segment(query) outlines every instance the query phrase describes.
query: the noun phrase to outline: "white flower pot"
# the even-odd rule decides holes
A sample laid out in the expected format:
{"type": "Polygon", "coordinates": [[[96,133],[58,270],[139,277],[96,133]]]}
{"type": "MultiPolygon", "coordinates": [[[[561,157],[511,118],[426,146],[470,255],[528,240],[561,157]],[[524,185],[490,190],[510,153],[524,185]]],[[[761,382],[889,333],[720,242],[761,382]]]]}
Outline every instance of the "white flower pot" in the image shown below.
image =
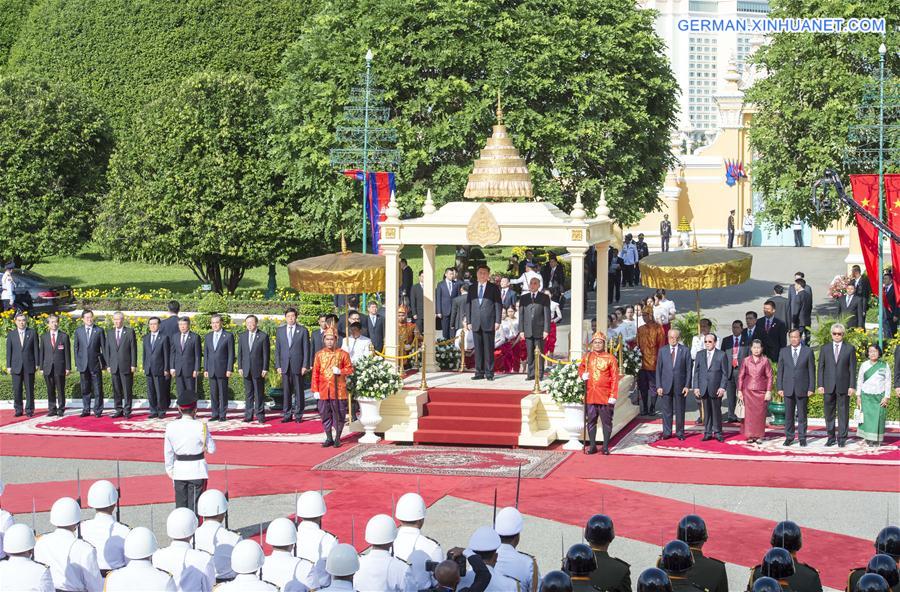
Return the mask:
{"type": "Polygon", "coordinates": [[[563,424],[563,428],[569,435],[569,439],[563,446],[563,450],[581,450],[583,446],[579,438],[581,436],[584,425],[584,405],[581,403],[566,403],[562,405],[564,413],[563,424]]]}
{"type": "Polygon", "coordinates": [[[375,434],[375,430],[381,421],[380,406],[383,400],[364,397],[357,397],[356,401],[358,402],[360,409],[360,413],[359,420],[365,430],[365,434],[360,438],[359,443],[372,444],[379,442],[381,438],[375,434]]]}

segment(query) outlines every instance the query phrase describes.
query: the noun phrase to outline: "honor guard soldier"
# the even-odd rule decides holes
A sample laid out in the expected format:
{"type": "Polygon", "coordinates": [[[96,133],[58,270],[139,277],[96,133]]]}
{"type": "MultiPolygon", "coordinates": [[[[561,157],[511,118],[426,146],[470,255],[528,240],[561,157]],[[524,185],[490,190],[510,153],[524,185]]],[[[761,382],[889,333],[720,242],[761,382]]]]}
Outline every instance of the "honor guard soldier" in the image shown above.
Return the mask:
{"type": "Polygon", "coordinates": [[[426,513],[426,506],[423,498],[418,493],[406,493],[398,500],[395,512],[395,516],[400,524],[394,544],[394,555],[403,561],[410,562],[410,555],[415,551],[421,551],[428,555],[430,560],[438,562],[443,561],[444,557],[440,544],[436,541],[422,534],[420,529],[423,527],[426,513]]]}
{"type": "Polygon", "coordinates": [[[90,544],[76,536],[76,531],[81,520],[81,509],[76,501],[68,496],[56,500],[51,508],[50,523],[57,528],[53,532],[43,535],[37,540],[34,550],[34,560],[49,567],[55,590],[74,591],[100,592],[103,586],[103,582],[97,562],[96,551],[90,544]]]}
{"type": "Polygon", "coordinates": [[[761,576],[765,576],[776,580],[783,590],[788,591],[795,590],[789,586],[788,580],[795,572],[795,567],[793,558],[789,551],[780,547],[772,547],[766,553],[760,567],[761,576]]]}
{"type": "Polygon", "coordinates": [[[752,592],[782,592],[782,588],[778,581],[770,577],[759,577],[752,585],[752,592]]]}
{"type": "Polygon", "coordinates": [[[547,573],[541,583],[540,592],[572,592],[573,590],[571,578],[564,571],[555,570],[547,573]]]}
{"type": "Polygon", "coordinates": [[[890,588],[886,580],[880,575],[872,573],[868,573],[861,577],[854,590],[854,592],[890,592],[890,588]]]}
{"type": "Polygon", "coordinates": [[[31,559],[32,551],[35,546],[35,538],[31,528],[23,524],[13,524],[6,532],[3,542],[4,550],[9,556],[8,561],[0,561],[0,581],[4,590],[30,590],[40,592],[54,592],[54,586],[50,571],[46,566],[31,559]]]}
{"type": "Polygon", "coordinates": [[[169,546],[157,550],[154,554],[152,560],[154,566],[172,575],[177,592],[210,592],[215,584],[215,571],[212,555],[192,547],[192,538],[198,526],[198,520],[194,512],[187,508],[175,508],[166,519],[166,533],[172,541],[169,546]]]}
{"type": "Polygon", "coordinates": [[[613,412],[617,398],[619,378],[618,365],[615,357],[606,351],[606,335],[599,331],[593,334],[590,351],[580,364],[579,373],[585,383],[585,395],[587,429],[590,445],[587,454],[597,453],[596,434],[598,418],[602,426],[603,433],[602,454],[609,455],[608,444],[612,437],[613,412]]]}
{"type": "Polygon", "coordinates": [[[593,552],[589,546],[584,544],[579,543],[570,547],[567,552],[563,560],[562,569],[571,577],[573,592],[593,592],[598,589],[591,583],[590,578],[591,574],[597,569],[597,565],[593,552]]]}
{"type": "Polygon", "coordinates": [[[220,490],[210,489],[202,493],[197,503],[198,515],[203,518],[203,523],[196,531],[194,537],[195,547],[212,555],[215,568],[217,582],[229,581],[235,578],[236,572],[232,569],[231,560],[233,548],[241,539],[240,535],[225,528],[222,524],[228,511],[228,501],[220,490]]]}
{"type": "Polygon", "coordinates": [[[336,544],[328,554],[324,568],[331,577],[331,585],[318,589],[318,592],[349,592],[354,590],[353,578],[360,566],[359,558],[354,547],[348,544],[336,544]]]}
{"type": "Polygon", "coordinates": [[[97,559],[101,574],[104,578],[111,570],[126,566],[127,561],[124,552],[124,542],[130,530],[129,527],[116,521],[114,517],[115,508],[118,501],[118,493],[114,485],[106,479],[94,482],[89,489],[87,499],[89,506],[96,510],[95,517],[81,523],[81,534],[83,539],[91,544],[97,551],[97,559]]]}
{"type": "MultiPolygon", "coordinates": [[[[876,554],[886,554],[892,557],[896,562],[900,563],[900,529],[896,526],[887,526],[880,531],[877,536],[875,542],[875,548],[876,554]]],[[[866,568],[860,567],[852,570],[849,575],[846,590],[853,591],[858,581],[866,572],[866,568]]]]}
{"type": "Polygon", "coordinates": [[[271,554],[265,558],[261,573],[261,579],[276,585],[279,589],[283,589],[286,583],[295,579],[295,574],[300,563],[304,561],[294,555],[294,546],[297,541],[297,532],[292,521],[281,516],[270,523],[265,534],[265,542],[273,548],[271,554]]]}
{"type": "Polygon", "coordinates": [[[327,510],[323,496],[318,491],[306,491],[298,497],[296,513],[302,520],[297,528],[297,536],[296,555],[314,565],[318,562],[327,558],[338,541],[334,535],[322,529],[322,519],[327,510]]]}
{"type": "MultiPolygon", "coordinates": [[[[479,555],[487,567],[491,575],[490,581],[485,589],[485,592],[518,592],[522,590],[520,583],[514,578],[500,572],[496,567],[498,555],[497,551],[501,545],[501,539],[494,529],[486,525],[477,529],[470,538],[467,551],[479,555]]],[[[475,580],[475,574],[473,570],[467,570],[466,574],[461,577],[459,583],[459,588],[471,587],[475,580]]]]}
{"type": "Polygon", "coordinates": [[[673,588],[670,580],[667,574],[662,570],[658,568],[648,568],[641,573],[637,580],[637,592],[672,592],[673,588]]]}
{"type": "Polygon", "coordinates": [[[353,579],[354,589],[364,591],[369,590],[383,592],[404,592],[415,587],[409,572],[409,565],[391,554],[391,546],[397,535],[397,528],[392,517],[385,514],[377,514],[368,521],[365,531],[365,541],[371,545],[367,553],[359,557],[359,568],[353,579]]]}
{"type": "Polygon", "coordinates": [[[196,419],[197,396],[193,390],[182,390],[177,397],[177,404],[181,415],[177,420],[167,423],[164,441],[165,467],[167,474],[173,479],[176,507],[186,507],[196,512],[198,498],[205,489],[208,477],[208,470],[205,458],[206,453],[214,454],[216,449],[215,443],[209,432],[206,422],[196,419]]]}
{"type": "Polygon", "coordinates": [[[156,537],[147,527],[136,527],[129,532],[124,542],[124,553],[128,560],[128,565],[113,570],[106,577],[104,592],[176,592],[177,588],[171,575],[164,571],[156,568],[152,565],[151,558],[158,548],[156,537]]]}
{"type": "Polygon", "coordinates": [[[688,574],[687,578],[701,588],[707,589],[711,592],[728,592],[728,581],[724,562],[713,558],[704,556],[702,548],[708,538],[705,522],[700,516],[691,514],[683,517],[677,527],[677,539],[686,543],[690,548],[695,564],[688,574]]]}
{"type": "Polygon", "coordinates": [[[613,522],[609,516],[598,514],[591,517],[587,522],[584,533],[584,538],[593,551],[597,565],[597,569],[591,573],[591,583],[597,588],[611,592],[631,592],[630,565],[620,559],[610,556],[608,550],[609,546],[615,538],[615,534],[613,522]]]}
{"type": "MultiPolygon", "coordinates": [[[[0,507],[0,560],[6,557],[5,549],[3,544],[5,533],[15,522],[15,521],[11,513],[0,507]]],[[[0,482],[0,496],[2,496],[5,486],[1,479],[0,482]]]]}
{"type": "Polygon", "coordinates": [[[872,573],[877,574],[883,577],[892,591],[900,590],[900,570],[895,559],[888,555],[884,554],[879,554],[872,557],[866,569],[866,573],[872,573]]]}
{"type": "MultiPolygon", "coordinates": [[[[804,563],[798,562],[797,553],[802,546],[802,535],[800,527],[794,521],[782,521],[775,526],[770,541],[771,547],[781,547],[787,549],[794,559],[795,571],[794,575],[786,579],[792,589],[805,592],[822,592],[822,586],[818,570],[804,563]]],[[[761,575],[761,564],[751,568],[751,574],[750,585],[761,575]]]]}
{"type": "Polygon", "coordinates": [[[498,511],[495,522],[495,529],[501,540],[501,544],[498,550],[498,559],[495,567],[497,571],[516,579],[521,585],[523,592],[536,592],[540,579],[539,569],[534,557],[517,550],[523,525],[523,518],[520,512],[514,507],[505,507],[498,511]]]}
{"type": "Polygon", "coordinates": [[[692,582],[688,577],[689,573],[694,566],[694,558],[690,548],[686,543],[680,540],[668,542],[663,549],[660,560],[660,566],[667,574],[671,583],[673,592],[683,591],[692,592],[699,590],[708,590],[692,582]]]}
{"type": "Polygon", "coordinates": [[[318,406],[326,439],[321,445],[325,447],[332,446],[336,448],[341,446],[341,437],[348,410],[347,376],[353,374],[353,368],[349,354],[342,349],[335,347],[337,340],[337,331],[332,327],[328,327],[323,334],[324,348],[316,354],[312,372],[311,389],[318,400],[318,406]],[[332,427],[335,431],[332,438],[332,427]]]}
{"type": "Polygon", "coordinates": [[[217,592],[278,592],[279,588],[268,582],[263,581],[257,576],[257,572],[262,568],[265,559],[262,549],[256,541],[248,539],[237,543],[234,547],[231,559],[232,568],[236,573],[235,578],[231,581],[219,584],[213,589],[217,592]]]}

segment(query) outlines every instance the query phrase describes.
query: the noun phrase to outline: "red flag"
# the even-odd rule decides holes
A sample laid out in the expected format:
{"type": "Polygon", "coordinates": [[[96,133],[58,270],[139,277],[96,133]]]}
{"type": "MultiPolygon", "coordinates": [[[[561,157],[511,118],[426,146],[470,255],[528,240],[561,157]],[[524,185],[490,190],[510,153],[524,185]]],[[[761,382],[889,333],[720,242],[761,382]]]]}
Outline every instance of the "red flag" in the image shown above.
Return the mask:
{"type": "MultiPolygon", "coordinates": [[[[896,233],[900,234],[900,174],[884,174],[885,206],[887,213],[887,221],[890,228],[896,233]]],[[[900,293],[900,258],[900,245],[895,244],[893,241],[887,241],[890,245],[891,256],[895,294],[900,293]]]]}
{"type": "MultiPolygon", "coordinates": [[[[881,274],[878,268],[878,233],[875,226],[858,213],[856,219],[863,259],[873,295],[880,295],[880,278],[881,274]]],[[[850,175],[853,198],[859,204],[877,218],[878,214],[878,176],[871,174],[850,175]]]]}

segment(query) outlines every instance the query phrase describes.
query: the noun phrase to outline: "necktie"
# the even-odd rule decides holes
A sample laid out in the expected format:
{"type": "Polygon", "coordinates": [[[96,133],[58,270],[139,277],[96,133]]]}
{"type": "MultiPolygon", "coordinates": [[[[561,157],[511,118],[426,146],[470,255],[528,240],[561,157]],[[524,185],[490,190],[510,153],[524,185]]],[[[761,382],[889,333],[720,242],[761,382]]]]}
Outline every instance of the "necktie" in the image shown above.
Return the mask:
{"type": "Polygon", "coordinates": [[[121,339],[121,331],[119,328],[116,333],[116,341],[117,347],[120,343],[121,339]]]}
{"type": "Polygon", "coordinates": [[[484,285],[480,284],[479,283],[479,287],[478,298],[480,302],[483,298],[484,292],[484,285]]]}
{"type": "Polygon", "coordinates": [[[793,352],[792,356],[794,365],[796,365],[798,359],[799,351],[798,353],[798,348],[793,348],[793,352]]]}
{"type": "Polygon", "coordinates": [[[89,327],[86,330],[87,340],[89,343],[91,336],[91,327],[89,327]]]}
{"type": "Polygon", "coordinates": [[[850,306],[849,305],[851,298],[849,295],[846,298],[846,306],[850,306]]]}
{"type": "Polygon", "coordinates": [[[734,341],[732,359],[732,366],[737,368],[738,364],[738,355],[740,343],[736,338],[734,341]]]}
{"type": "Polygon", "coordinates": [[[772,319],[771,318],[767,318],[766,325],[766,331],[768,332],[771,328],[772,323],[772,319]]]}
{"type": "Polygon", "coordinates": [[[835,362],[837,362],[839,357],[840,345],[836,343],[835,342],[834,349],[834,358],[835,362]]]}
{"type": "Polygon", "coordinates": [[[55,333],[51,333],[50,344],[51,342],[51,349],[55,349],[56,343],[56,335],[55,333]]]}
{"type": "Polygon", "coordinates": [[[157,337],[156,333],[151,333],[151,350],[153,350],[155,349],[155,345],[156,337],[157,337]]]}
{"type": "Polygon", "coordinates": [[[181,337],[181,349],[184,350],[184,346],[185,348],[187,334],[185,333],[183,333],[181,337]]]}
{"type": "Polygon", "coordinates": [[[24,346],[24,331],[19,331],[20,340],[20,344],[23,348],[24,346]]]}
{"type": "Polygon", "coordinates": [[[293,326],[289,326],[288,329],[288,345],[289,349],[292,345],[293,335],[293,326]]]}
{"type": "Polygon", "coordinates": [[[214,350],[218,349],[217,348],[218,343],[219,339],[219,332],[215,332],[214,334],[213,345],[214,350]]]}
{"type": "Polygon", "coordinates": [[[673,346],[671,349],[672,366],[674,367],[675,366],[676,358],[676,347],[673,346]]]}
{"type": "Polygon", "coordinates": [[[711,365],[712,355],[712,351],[707,351],[707,366],[709,369],[711,365]]]}
{"type": "Polygon", "coordinates": [[[255,336],[255,332],[250,332],[248,336],[248,345],[251,350],[254,340],[255,336]]]}
{"type": "Polygon", "coordinates": [[[532,292],[531,297],[532,295],[532,303],[535,303],[536,301],[536,294],[532,292]]]}

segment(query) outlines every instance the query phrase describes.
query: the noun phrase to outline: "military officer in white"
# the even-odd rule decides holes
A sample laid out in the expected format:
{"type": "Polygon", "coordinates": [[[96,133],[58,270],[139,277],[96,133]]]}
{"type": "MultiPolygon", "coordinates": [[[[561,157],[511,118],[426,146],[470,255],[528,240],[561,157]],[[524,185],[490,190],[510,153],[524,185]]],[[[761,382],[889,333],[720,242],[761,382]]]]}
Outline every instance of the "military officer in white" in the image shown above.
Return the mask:
{"type": "Polygon", "coordinates": [[[208,477],[208,470],[205,458],[206,453],[212,454],[216,451],[215,443],[209,432],[207,424],[195,418],[197,397],[193,391],[185,390],[179,394],[177,402],[180,414],[178,419],[167,424],[164,441],[165,467],[167,474],[173,479],[176,507],[187,507],[196,512],[198,498],[205,488],[208,477]]]}
{"type": "MultiPolygon", "coordinates": [[[[313,565],[307,561],[294,556],[294,546],[297,541],[297,532],[292,521],[284,517],[273,520],[266,529],[265,542],[272,547],[272,553],[266,557],[262,568],[261,579],[283,589],[287,583],[295,579],[295,575],[298,571],[298,566],[302,563],[307,563],[309,567],[300,573],[308,573],[313,565]]],[[[297,581],[304,586],[297,590],[307,590],[305,583],[297,581]]]]}
{"type": "Polygon", "coordinates": [[[151,558],[158,548],[157,540],[152,531],[144,527],[136,527],[129,532],[124,541],[124,549],[125,557],[129,560],[126,566],[111,571],[106,577],[104,592],[176,592],[176,585],[170,574],[152,565],[151,558]]]}
{"type": "Polygon", "coordinates": [[[23,524],[14,524],[6,530],[4,541],[5,550],[9,557],[8,561],[0,561],[0,589],[28,592],[54,592],[53,581],[49,570],[46,566],[30,559],[35,545],[35,538],[31,528],[23,524]]]}
{"type": "Polygon", "coordinates": [[[103,585],[95,550],[89,543],[76,537],[76,531],[81,519],[81,509],[76,501],[68,496],[56,500],[51,508],[50,523],[57,529],[40,537],[35,545],[34,556],[35,561],[46,565],[50,568],[55,590],[77,592],[101,592],[103,585]]]}
{"type": "Polygon", "coordinates": [[[279,588],[272,584],[261,580],[257,574],[264,563],[264,553],[256,541],[248,539],[239,541],[234,547],[232,557],[232,566],[237,574],[234,580],[216,586],[216,592],[278,592],[279,588]]]}
{"type": "Polygon", "coordinates": [[[331,550],[338,542],[335,536],[321,528],[322,518],[327,510],[323,496],[318,491],[305,491],[298,497],[296,512],[298,517],[302,519],[297,529],[297,536],[296,555],[314,565],[321,559],[327,558],[331,550]]]}
{"type": "Polygon", "coordinates": [[[420,533],[424,522],[426,511],[426,506],[422,497],[416,493],[406,493],[398,500],[394,516],[401,522],[394,544],[394,556],[409,563],[409,558],[413,551],[423,551],[428,555],[430,560],[439,562],[445,559],[440,544],[420,533]]]}
{"type": "Polygon", "coordinates": [[[397,535],[397,528],[392,517],[385,514],[379,514],[374,516],[368,521],[365,532],[365,540],[372,546],[367,553],[359,557],[360,566],[353,579],[354,589],[363,592],[413,592],[417,589],[410,573],[408,564],[392,555],[391,546],[397,535]]]}
{"type": "MultiPolygon", "coordinates": [[[[491,573],[491,580],[484,592],[518,592],[522,590],[520,583],[515,579],[500,572],[496,569],[497,551],[501,545],[500,537],[492,527],[483,526],[476,530],[470,538],[468,548],[465,553],[476,553],[481,557],[491,573]]],[[[472,585],[474,578],[474,572],[470,570],[460,579],[458,588],[464,588],[472,585]]]]}
{"type": "Polygon", "coordinates": [[[516,549],[519,543],[521,531],[523,527],[523,518],[520,512],[514,507],[505,507],[498,512],[495,523],[495,529],[501,540],[495,570],[498,572],[516,579],[521,585],[522,590],[526,592],[537,592],[540,580],[540,575],[536,560],[533,556],[521,552],[516,549]]]}
{"type": "MultiPolygon", "coordinates": [[[[0,508],[0,560],[6,557],[7,553],[5,551],[4,544],[3,544],[5,533],[9,527],[11,527],[15,522],[14,518],[9,512],[4,509],[0,508]]],[[[2,481],[0,481],[0,496],[2,496],[4,489],[4,485],[2,481]]]]}
{"type": "Polygon", "coordinates": [[[194,536],[195,548],[205,551],[213,556],[217,582],[233,580],[236,574],[231,565],[231,557],[234,546],[242,539],[240,535],[225,528],[222,523],[228,508],[228,502],[221,491],[215,489],[211,489],[202,493],[197,503],[199,516],[203,518],[203,523],[196,531],[194,536]]]}
{"type": "Polygon", "coordinates": [[[82,538],[93,546],[97,552],[97,559],[101,572],[104,576],[112,570],[125,566],[127,562],[124,553],[124,541],[130,530],[127,526],[116,521],[114,517],[115,508],[118,501],[118,493],[114,485],[106,479],[94,482],[89,489],[87,499],[89,506],[96,510],[95,517],[82,523],[81,528],[82,538]]]}
{"type": "Polygon", "coordinates": [[[360,567],[359,559],[354,547],[348,544],[337,544],[329,553],[326,560],[325,568],[327,572],[331,577],[331,584],[327,587],[319,589],[318,592],[348,592],[354,590],[353,577],[360,567]]]}
{"type": "Polygon", "coordinates": [[[166,531],[172,542],[168,547],[159,549],[154,553],[152,561],[154,566],[171,574],[178,592],[210,592],[215,584],[215,570],[212,555],[204,551],[193,548],[191,539],[198,527],[198,518],[189,508],[176,508],[168,515],[166,523],[166,531]]]}

